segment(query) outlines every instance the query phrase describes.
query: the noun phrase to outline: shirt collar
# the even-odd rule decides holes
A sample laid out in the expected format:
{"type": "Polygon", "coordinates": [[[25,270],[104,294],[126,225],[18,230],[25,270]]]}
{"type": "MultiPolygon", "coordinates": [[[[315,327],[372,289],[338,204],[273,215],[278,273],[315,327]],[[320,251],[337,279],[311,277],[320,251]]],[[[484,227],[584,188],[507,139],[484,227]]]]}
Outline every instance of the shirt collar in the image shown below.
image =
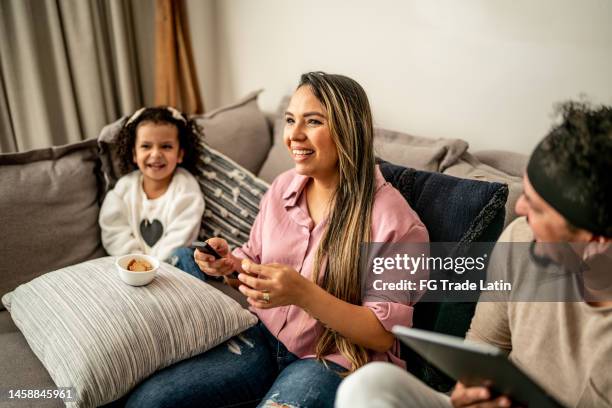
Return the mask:
{"type": "Polygon", "coordinates": [[[297,201],[306,185],[310,177],[302,175],[296,174],[293,179],[285,191],[282,197],[285,201],[285,207],[295,206],[297,201]]]}

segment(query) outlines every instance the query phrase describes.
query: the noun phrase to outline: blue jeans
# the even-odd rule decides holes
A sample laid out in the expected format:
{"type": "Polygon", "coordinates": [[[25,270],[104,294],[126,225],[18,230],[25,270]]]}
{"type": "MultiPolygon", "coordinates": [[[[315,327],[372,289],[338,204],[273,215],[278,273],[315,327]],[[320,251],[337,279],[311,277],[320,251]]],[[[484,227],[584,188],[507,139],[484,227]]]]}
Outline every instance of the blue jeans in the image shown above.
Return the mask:
{"type": "Polygon", "coordinates": [[[258,324],[239,335],[206,352],[168,367],[154,374],[138,386],[123,400],[128,408],[147,407],[264,407],[282,404],[303,408],[312,407],[333,407],[336,391],[342,379],[338,373],[346,371],[343,367],[331,362],[327,362],[328,367],[314,359],[300,359],[292,353],[268,331],[262,323],[258,324]]]}
{"type": "Polygon", "coordinates": [[[199,267],[196,263],[194,259],[194,249],[185,247],[181,247],[173,251],[167,261],[174,266],[194,276],[199,279],[204,281],[207,279],[207,275],[202,272],[199,267]]]}

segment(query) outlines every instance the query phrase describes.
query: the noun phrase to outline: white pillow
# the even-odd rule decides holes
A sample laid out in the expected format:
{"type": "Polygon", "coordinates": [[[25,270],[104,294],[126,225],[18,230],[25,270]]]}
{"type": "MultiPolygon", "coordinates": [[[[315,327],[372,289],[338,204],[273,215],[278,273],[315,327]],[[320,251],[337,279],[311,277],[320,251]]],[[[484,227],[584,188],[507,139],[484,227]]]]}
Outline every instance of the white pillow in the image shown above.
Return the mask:
{"type": "Polygon", "coordinates": [[[155,279],[148,286],[132,287],[122,282],[115,269],[113,257],[105,257],[61,269],[41,276],[5,295],[2,301],[34,352],[41,361],[58,387],[74,387],[77,397],[69,406],[88,407],[99,406],[117,399],[129,392],[134,386],[157,370],[210,349],[255,324],[258,319],[235,301],[211,286],[165,263],[161,264],[155,279]]]}

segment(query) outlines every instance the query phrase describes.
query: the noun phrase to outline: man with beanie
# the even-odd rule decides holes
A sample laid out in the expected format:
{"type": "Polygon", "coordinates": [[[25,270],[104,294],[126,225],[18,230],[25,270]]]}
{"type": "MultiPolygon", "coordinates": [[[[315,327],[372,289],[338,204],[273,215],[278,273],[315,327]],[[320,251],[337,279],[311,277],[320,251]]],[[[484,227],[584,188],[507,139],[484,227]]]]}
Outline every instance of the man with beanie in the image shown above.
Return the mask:
{"type": "MultiPolygon", "coordinates": [[[[532,247],[566,247],[582,265],[603,254],[605,262],[588,269],[599,286],[591,292],[585,284],[581,301],[535,302],[504,301],[479,303],[466,338],[472,341],[490,344],[508,352],[510,360],[567,407],[612,407],[612,297],[611,293],[612,271],[609,257],[612,246],[612,106],[594,107],[586,103],[570,102],[561,106],[562,122],[553,127],[531,155],[524,178],[524,191],[514,208],[521,217],[508,226],[500,238],[500,242],[532,242],[532,247]]],[[[495,396],[485,387],[468,387],[458,382],[450,396],[435,391],[409,373],[389,364],[371,362],[347,378],[339,387],[336,402],[338,408],[381,407],[508,407],[516,405],[508,396],[495,396]]],[[[511,273],[537,274],[540,270],[541,259],[547,257],[563,266],[568,258],[535,250],[527,261],[519,264],[512,256],[497,261],[496,266],[511,273]]]]}

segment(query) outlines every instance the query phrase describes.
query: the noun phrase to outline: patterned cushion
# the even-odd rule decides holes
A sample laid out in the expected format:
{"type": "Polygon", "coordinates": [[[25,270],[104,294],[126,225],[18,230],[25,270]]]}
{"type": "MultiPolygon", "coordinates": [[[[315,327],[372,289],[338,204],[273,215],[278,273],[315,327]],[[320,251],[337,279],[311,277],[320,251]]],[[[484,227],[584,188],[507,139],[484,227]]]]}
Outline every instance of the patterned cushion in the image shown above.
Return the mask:
{"type": "Polygon", "coordinates": [[[125,284],[119,279],[112,257],[104,257],[45,274],[5,295],[2,301],[34,352],[48,371],[58,387],[74,387],[77,394],[76,406],[97,406],[116,400],[153,372],[176,362],[208,350],[253,325],[257,319],[233,300],[207,284],[163,262],[153,283],[142,287],[133,287],[125,284]]]}
{"type": "Polygon", "coordinates": [[[269,185],[221,153],[206,145],[204,145],[204,166],[196,176],[204,193],[206,208],[202,223],[200,238],[203,239],[215,236],[225,238],[232,248],[244,244],[248,239],[251,227],[259,210],[259,203],[269,185]]]}

